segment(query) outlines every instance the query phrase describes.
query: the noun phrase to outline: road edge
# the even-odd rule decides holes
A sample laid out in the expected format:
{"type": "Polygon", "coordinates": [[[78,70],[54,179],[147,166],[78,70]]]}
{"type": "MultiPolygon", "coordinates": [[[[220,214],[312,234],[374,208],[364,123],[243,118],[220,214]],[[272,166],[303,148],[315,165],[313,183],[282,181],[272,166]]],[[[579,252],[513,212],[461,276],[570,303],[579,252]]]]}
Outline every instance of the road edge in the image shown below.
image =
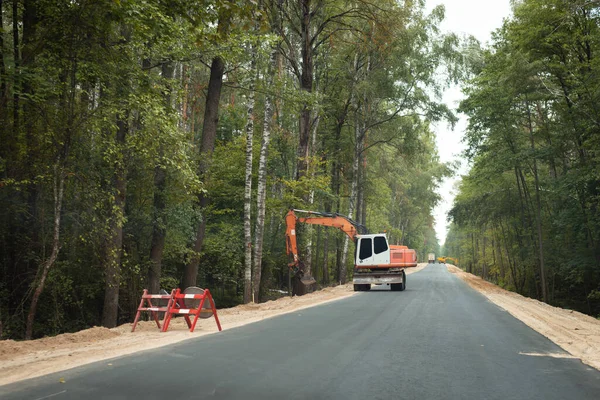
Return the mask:
{"type": "Polygon", "coordinates": [[[600,321],[590,316],[574,311],[552,306],[537,300],[523,296],[517,293],[508,291],[475,275],[468,273],[453,265],[446,264],[447,270],[459,277],[473,289],[484,296],[491,302],[542,335],[585,364],[600,371],[600,321]]]}

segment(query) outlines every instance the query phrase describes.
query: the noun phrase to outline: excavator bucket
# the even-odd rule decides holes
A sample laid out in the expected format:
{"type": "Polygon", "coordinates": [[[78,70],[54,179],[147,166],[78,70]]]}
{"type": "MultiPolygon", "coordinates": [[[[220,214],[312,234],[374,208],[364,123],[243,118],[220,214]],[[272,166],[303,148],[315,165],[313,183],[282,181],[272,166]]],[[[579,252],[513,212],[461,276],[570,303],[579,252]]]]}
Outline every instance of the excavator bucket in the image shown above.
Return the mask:
{"type": "Polygon", "coordinates": [[[316,281],[313,276],[309,275],[303,275],[301,279],[301,283],[307,286],[314,284],[316,281]]]}
{"type": "Polygon", "coordinates": [[[312,275],[305,273],[304,269],[304,265],[302,261],[298,261],[298,265],[294,266],[292,263],[290,266],[295,276],[295,278],[299,278],[300,282],[304,285],[309,286],[313,284],[317,282],[316,281],[312,275]]]}

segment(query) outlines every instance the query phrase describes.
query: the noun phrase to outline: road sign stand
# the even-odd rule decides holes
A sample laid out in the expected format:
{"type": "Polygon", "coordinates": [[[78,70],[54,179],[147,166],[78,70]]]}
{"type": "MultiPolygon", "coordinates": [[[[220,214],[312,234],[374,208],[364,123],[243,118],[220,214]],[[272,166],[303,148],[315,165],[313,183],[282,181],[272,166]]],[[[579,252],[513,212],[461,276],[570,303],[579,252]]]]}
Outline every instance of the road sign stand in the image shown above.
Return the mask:
{"type": "Polygon", "coordinates": [[[165,316],[163,320],[163,327],[164,325],[164,319],[167,318],[169,309],[172,307],[174,298],[175,290],[172,291],[170,295],[148,294],[148,290],[144,289],[142,297],[139,305],[137,311],[135,319],[132,328],[133,333],[138,323],[142,312],[150,312],[153,319],[156,322],[158,329],[162,330],[162,327],[159,321],[158,312],[164,312],[165,316]],[[153,306],[151,299],[162,300],[169,300],[166,307],[153,306]]]}
{"type": "Polygon", "coordinates": [[[173,300],[165,316],[165,319],[162,328],[162,332],[166,332],[168,328],[173,315],[182,314],[184,317],[190,332],[194,331],[198,319],[203,312],[206,313],[212,311],[212,316],[214,316],[219,331],[222,330],[213,298],[208,289],[204,289],[202,294],[191,294],[181,293],[180,289],[176,289],[173,295],[173,300]],[[189,307],[184,303],[185,299],[201,300],[197,308],[189,307]],[[208,300],[210,304],[210,309],[203,308],[206,300],[208,300]],[[190,315],[195,315],[193,322],[190,318],[190,315]]]}

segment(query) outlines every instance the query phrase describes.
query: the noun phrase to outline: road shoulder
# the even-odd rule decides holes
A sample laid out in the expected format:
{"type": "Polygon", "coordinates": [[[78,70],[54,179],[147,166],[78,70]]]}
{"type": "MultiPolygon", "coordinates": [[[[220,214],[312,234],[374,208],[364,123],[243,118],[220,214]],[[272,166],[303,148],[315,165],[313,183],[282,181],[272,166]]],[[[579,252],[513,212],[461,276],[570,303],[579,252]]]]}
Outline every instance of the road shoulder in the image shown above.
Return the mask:
{"type": "MultiPolygon", "coordinates": [[[[453,265],[447,264],[447,268],[449,272],[458,276],[471,287],[484,295],[487,299],[512,315],[534,330],[551,340],[566,351],[586,364],[600,370],[600,321],[594,318],[576,311],[559,308],[503,289],[472,274],[465,272],[453,265]]],[[[551,354],[527,354],[534,356],[541,356],[558,357],[561,355],[551,354]]]]}

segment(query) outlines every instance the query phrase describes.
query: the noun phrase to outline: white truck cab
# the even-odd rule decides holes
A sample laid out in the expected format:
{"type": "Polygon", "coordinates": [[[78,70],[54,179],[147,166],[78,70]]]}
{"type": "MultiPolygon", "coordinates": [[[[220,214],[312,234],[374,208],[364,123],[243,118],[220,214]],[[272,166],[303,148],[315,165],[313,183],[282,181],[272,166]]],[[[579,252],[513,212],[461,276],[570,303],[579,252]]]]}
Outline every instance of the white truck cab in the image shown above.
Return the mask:
{"type": "Polygon", "coordinates": [[[403,291],[406,286],[406,274],[403,270],[408,267],[417,267],[416,251],[405,246],[399,245],[389,245],[387,237],[383,232],[378,234],[365,234],[356,236],[356,243],[355,264],[353,282],[355,291],[360,291],[369,290],[372,284],[378,285],[385,284],[390,285],[391,290],[403,291]]]}
{"type": "Polygon", "coordinates": [[[387,238],[385,234],[370,234],[366,235],[358,235],[357,240],[355,265],[359,268],[362,267],[371,266],[386,265],[390,264],[390,249],[387,238]]]}

